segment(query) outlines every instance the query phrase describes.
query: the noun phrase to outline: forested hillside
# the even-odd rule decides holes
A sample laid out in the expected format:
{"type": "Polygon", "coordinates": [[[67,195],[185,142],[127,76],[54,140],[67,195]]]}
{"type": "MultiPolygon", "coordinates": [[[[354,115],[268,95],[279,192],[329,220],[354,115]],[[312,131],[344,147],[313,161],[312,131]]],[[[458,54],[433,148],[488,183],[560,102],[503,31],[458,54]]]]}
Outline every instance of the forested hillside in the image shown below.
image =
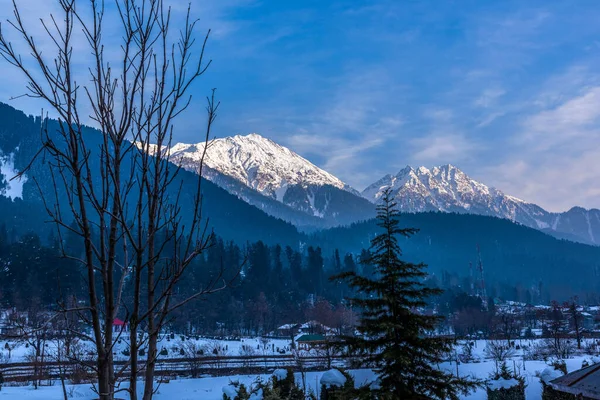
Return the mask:
{"type": "MultiPolygon", "coordinates": [[[[497,292],[506,295],[506,287],[536,288],[540,298],[564,298],[576,293],[583,295],[600,289],[598,274],[600,263],[600,248],[556,239],[541,232],[502,219],[465,214],[429,213],[403,214],[402,224],[420,229],[419,233],[409,240],[402,240],[402,247],[408,259],[428,263],[429,272],[441,277],[444,272],[460,277],[470,276],[469,266],[477,262],[477,246],[480,247],[485,279],[490,288],[498,287],[497,292]]],[[[376,230],[375,223],[371,221],[325,230],[309,235],[300,234],[293,225],[270,216],[232,195],[208,181],[203,181],[203,214],[210,229],[227,242],[232,241],[242,247],[248,242],[261,241],[269,245],[289,246],[307,256],[307,244],[315,248],[321,248],[325,257],[331,257],[337,248],[343,254],[349,253],[355,257],[367,247],[376,230]]],[[[54,189],[46,160],[40,157],[33,164],[23,188],[22,198],[11,199],[0,195],[0,223],[4,224],[6,235],[14,242],[33,232],[42,244],[52,247],[51,238],[55,232],[55,226],[49,223],[37,185],[46,193],[47,200],[53,202],[54,189]]],[[[0,104],[0,148],[4,155],[13,155],[14,167],[18,170],[24,169],[40,147],[41,118],[29,117],[7,105],[0,104]]],[[[196,175],[186,171],[179,171],[183,194],[191,204],[191,191],[196,185],[196,175]]],[[[98,132],[90,128],[88,132],[91,151],[95,150],[100,139],[98,132]]],[[[49,121],[48,129],[51,133],[57,122],[49,121]]],[[[6,175],[2,180],[4,187],[8,183],[6,175]]],[[[59,193],[59,199],[64,202],[64,194],[59,193]]]]}
{"type": "MultiPolygon", "coordinates": [[[[209,231],[213,230],[222,237],[241,243],[251,239],[274,243],[297,245],[299,238],[296,228],[291,224],[270,216],[225,191],[209,181],[205,180],[202,182],[203,202],[203,217],[208,223],[209,231]]],[[[0,195],[0,223],[5,223],[10,231],[20,234],[28,232],[35,232],[44,240],[55,230],[55,226],[43,223],[47,218],[40,192],[40,188],[48,204],[52,207],[55,201],[53,179],[59,179],[50,174],[47,160],[39,156],[26,175],[27,180],[23,188],[22,198],[12,202],[7,198],[0,195]]],[[[5,104],[0,104],[0,152],[5,155],[13,155],[14,167],[18,170],[24,170],[41,146],[41,118],[27,115],[5,104]]],[[[172,195],[175,196],[180,184],[182,188],[182,214],[185,222],[186,208],[191,206],[197,179],[195,173],[180,170],[176,181],[171,184],[172,195]]],[[[99,131],[89,128],[87,132],[88,149],[93,153],[98,151],[101,138],[99,131]]],[[[47,127],[48,131],[52,136],[57,127],[57,121],[49,120],[47,127]]],[[[58,191],[59,203],[65,208],[67,202],[65,194],[58,191]]],[[[0,181],[5,185],[10,177],[2,176],[0,181]]],[[[92,162],[99,162],[100,157],[91,157],[92,162]]]]}
{"type": "MultiPolygon", "coordinates": [[[[542,294],[554,298],[568,297],[575,292],[580,294],[599,291],[600,248],[555,238],[539,231],[498,218],[464,214],[433,213],[402,214],[401,221],[402,226],[419,228],[419,232],[410,239],[401,239],[400,243],[407,258],[413,261],[423,261],[429,265],[429,271],[439,276],[444,271],[465,277],[470,275],[469,263],[475,266],[478,259],[477,246],[479,246],[484,270],[484,277],[488,285],[504,283],[514,285],[519,284],[526,288],[542,286],[542,294]]],[[[320,244],[326,253],[337,248],[343,251],[357,252],[367,247],[377,228],[373,220],[346,227],[334,228],[314,234],[309,240],[309,244],[320,244]]]]}

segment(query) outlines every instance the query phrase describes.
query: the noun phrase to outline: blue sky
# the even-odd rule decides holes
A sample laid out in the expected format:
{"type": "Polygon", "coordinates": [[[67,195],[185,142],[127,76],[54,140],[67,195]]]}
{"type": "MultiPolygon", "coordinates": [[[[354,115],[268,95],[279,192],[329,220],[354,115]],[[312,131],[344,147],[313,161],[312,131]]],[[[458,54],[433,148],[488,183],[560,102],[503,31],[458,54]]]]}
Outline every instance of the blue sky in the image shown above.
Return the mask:
{"type": "MultiPolygon", "coordinates": [[[[200,29],[214,29],[207,51],[214,64],[194,89],[195,101],[177,124],[177,141],[199,142],[198,121],[203,119],[204,96],[215,86],[222,104],[215,131],[217,137],[256,132],[287,146],[360,190],[386,173],[394,173],[407,164],[431,166],[448,163],[457,165],[473,178],[554,211],[562,211],[574,205],[600,208],[600,4],[596,1],[407,1],[391,0],[369,1],[193,0],[192,12],[201,18],[200,29]]],[[[3,65],[0,80],[0,102],[19,92],[19,80],[3,65]]],[[[19,0],[32,15],[46,13],[49,1],[19,0]]],[[[8,102],[29,113],[38,113],[40,107],[24,100],[8,102]]],[[[8,0],[0,0],[3,20],[8,16],[8,0]]],[[[174,2],[176,15],[181,16],[182,4],[174,2]]]]}

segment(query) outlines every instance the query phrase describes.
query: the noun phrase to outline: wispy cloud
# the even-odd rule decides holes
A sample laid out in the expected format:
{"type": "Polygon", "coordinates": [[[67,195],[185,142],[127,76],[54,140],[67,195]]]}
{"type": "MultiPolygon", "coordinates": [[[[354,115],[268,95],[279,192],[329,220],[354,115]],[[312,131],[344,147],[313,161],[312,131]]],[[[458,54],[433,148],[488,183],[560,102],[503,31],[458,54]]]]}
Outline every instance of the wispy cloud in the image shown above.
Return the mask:
{"type": "MultiPolygon", "coordinates": [[[[544,100],[548,92],[545,88],[540,93],[542,100],[533,103],[547,105],[523,117],[519,134],[515,135],[511,151],[502,163],[488,168],[487,172],[498,186],[506,191],[555,211],[563,211],[575,205],[594,207],[600,206],[600,186],[595,184],[600,177],[600,165],[597,161],[600,157],[600,86],[581,88],[579,94],[561,97],[561,102],[556,98],[551,102],[544,100]]],[[[563,81],[554,77],[551,82],[563,81]]]]}
{"type": "Polygon", "coordinates": [[[504,89],[497,87],[493,88],[487,88],[482,92],[480,96],[475,99],[474,105],[478,107],[487,108],[494,106],[499,98],[503,96],[506,92],[504,89]]]}
{"type": "Polygon", "coordinates": [[[411,144],[415,150],[412,159],[419,163],[430,164],[458,163],[473,157],[474,153],[480,146],[476,144],[471,140],[459,133],[442,134],[432,133],[432,134],[412,140],[411,144]]]}
{"type": "Polygon", "coordinates": [[[386,106],[387,95],[385,89],[390,81],[385,71],[376,70],[359,73],[351,71],[339,78],[335,90],[316,101],[314,106],[308,109],[301,119],[287,125],[288,135],[282,135],[280,141],[301,154],[315,158],[319,161],[320,166],[359,188],[368,185],[372,178],[370,153],[400,134],[404,122],[399,112],[386,106]]]}
{"type": "MultiPolygon", "coordinates": [[[[214,131],[220,136],[257,131],[295,150],[359,189],[405,165],[456,163],[472,176],[517,196],[556,210],[572,205],[600,206],[593,183],[600,179],[594,160],[599,140],[600,83],[598,42],[600,10],[592,0],[577,3],[509,0],[501,2],[472,2],[459,8],[448,2],[401,2],[390,0],[343,2],[295,2],[248,0],[192,0],[192,14],[199,19],[199,36],[208,28],[214,29],[206,55],[215,61],[205,77],[191,90],[194,97],[189,111],[176,123],[176,141],[197,141],[205,94],[215,86],[222,105],[214,131]]],[[[18,0],[35,35],[42,34],[37,18],[56,10],[57,1],[18,0]]],[[[24,80],[9,67],[0,76],[0,100],[23,93],[24,80]]],[[[179,27],[189,3],[166,0],[173,8],[173,27],[179,27]]],[[[39,113],[40,104],[23,99],[11,103],[29,113],[39,113]]],[[[0,0],[0,19],[10,17],[10,0],[0,0]]],[[[118,53],[119,29],[115,25],[114,36],[105,38],[113,44],[111,50],[118,53]]],[[[76,55],[85,57],[85,48],[76,55]]]]}
{"type": "Polygon", "coordinates": [[[556,146],[588,144],[591,140],[595,141],[600,139],[598,135],[600,131],[597,124],[600,120],[600,86],[587,89],[580,95],[569,99],[556,107],[544,110],[528,117],[524,122],[524,131],[520,139],[538,151],[550,149],[556,146]]]}

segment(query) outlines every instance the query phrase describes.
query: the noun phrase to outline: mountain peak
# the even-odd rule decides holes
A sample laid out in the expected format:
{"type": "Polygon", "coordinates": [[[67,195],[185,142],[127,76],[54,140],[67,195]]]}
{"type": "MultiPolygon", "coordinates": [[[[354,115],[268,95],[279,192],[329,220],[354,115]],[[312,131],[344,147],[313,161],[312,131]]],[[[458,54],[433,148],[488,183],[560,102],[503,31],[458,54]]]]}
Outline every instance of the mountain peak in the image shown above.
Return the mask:
{"type": "MultiPolygon", "coordinates": [[[[257,133],[214,139],[209,145],[204,162],[209,169],[230,177],[255,190],[266,196],[282,201],[289,187],[299,185],[304,187],[313,186],[321,187],[327,185],[356,194],[358,193],[333,175],[321,169],[296,153],[257,133]]],[[[204,149],[204,143],[189,145],[178,143],[171,150],[172,158],[180,162],[183,168],[195,170],[201,154],[204,149]]],[[[210,173],[206,177],[211,178],[210,173]]]]}
{"type": "Polygon", "coordinates": [[[381,180],[365,189],[362,193],[364,197],[373,202],[378,202],[384,188],[391,187],[396,199],[401,209],[412,212],[418,211],[475,212],[474,210],[487,215],[496,215],[514,219],[515,208],[527,203],[517,201],[513,198],[472,179],[457,167],[451,164],[444,164],[430,169],[423,166],[414,169],[408,166],[403,169],[396,175],[396,179],[381,180]]]}
{"type": "Polygon", "coordinates": [[[404,176],[415,170],[411,167],[412,166],[407,165],[399,171],[396,175],[397,177],[404,176]]]}
{"type": "Polygon", "coordinates": [[[267,142],[271,142],[275,143],[273,141],[263,136],[258,133],[250,133],[245,135],[239,134],[232,137],[224,138],[226,139],[230,139],[238,141],[241,140],[249,140],[259,142],[263,141],[267,142]]]}
{"type": "Polygon", "coordinates": [[[431,173],[431,171],[427,168],[423,166],[421,166],[416,169],[416,170],[419,174],[424,175],[432,174],[431,173]]]}

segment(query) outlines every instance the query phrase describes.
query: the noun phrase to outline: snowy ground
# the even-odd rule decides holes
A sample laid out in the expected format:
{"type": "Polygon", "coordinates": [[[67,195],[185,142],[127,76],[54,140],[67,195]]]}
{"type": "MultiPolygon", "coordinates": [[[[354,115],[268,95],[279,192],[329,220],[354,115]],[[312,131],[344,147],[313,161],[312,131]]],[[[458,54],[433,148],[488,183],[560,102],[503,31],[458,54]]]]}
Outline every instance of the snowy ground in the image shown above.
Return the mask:
{"type": "MultiPolygon", "coordinates": [[[[242,376],[216,377],[174,380],[161,385],[155,397],[156,400],[223,400],[223,387],[228,385],[232,381],[238,381],[248,386],[252,385],[258,378],[269,379],[270,375],[246,375],[242,376]]],[[[0,399],[44,400],[49,399],[59,399],[63,397],[61,385],[58,383],[53,386],[40,388],[36,391],[31,387],[4,387],[0,392],[0,399]]],[[[68,385],[69,398],[88,400],[96,398],[89,385],[68,385]]],[[[374,380],[374,374],[368,370],[351,371],[358,385],[374,380]]],[[[316,392],[318,388],[318,383],[324,372],[308,372],[306,378],[307,388],[311,388],[316,392]]],[[[301,382],[301,374],[296,374],[297,381],[301,382]]],[[[127,398],[126,393],[119,397],[127,398]]]]}
{"type": "MultiPolygon", "coordinates": [[[[177,379],[161,385],[156,396],[157,400],[177,399],[184,400],[190,399],[222,400],[222,388],[232,381],[238,381],[249,386],[259,378],[268,379],[270,375],[245,375],[243,376],[217,377],[208,377],[196,379],[177,379]]],[[[540,399],[542,387],[538,375],[549,366],[544,361],[523,361],[521,350],[508,363],[511,368],[517,367],[524,376],[527,386],[526,391],[527,399],[540,399]]],[[[62,398],[62,387],[57,383],[53,386],[48,386],[35,390],[31,387],[4,387],[0,393],[0,400],[17,398],[27,400],[58,399],[62,398]]],[[[460,363],[458,367],[458,373],[462,376],[470,375],[482,379],[487,379],[490,373],[494,372],[495,364],[492,360],[484,360],[485,341],[478,341],[473,353],[475,357],[482,359],[479,363],[460,363]]],[[[96,398],[89,385],[77,385],[68,387],[69,398],[89,400],[96,398]]],[[[354,376],[357,385],[372,381],[374,376],[372,372],[367,370],[355,370],[349,372],[354,376]]],[[[237,354],[243,343],[257,347],[260,343],[260,339],[245,339],[244,342],[229,342],[228,347],[231,355],[237,354]]],[[[306,385],[314,391],[318,391],[320,378],[324,372],[308,372],[306,379],[306,385]]],[[[577,356],[565,361],[569,372],[581,368],[583,360],[591,360],[591,356],[577,356]]],[[[485,390],[481,389],[463,398],[467,400],[483,400],[487,398],[485,390]]],[[[445,363],[440,366],[456,374],[456,363],[445,363]]],[[[296,373],[296,382],[302,382],[300,374],[296,373]]],[[[283,341],[277,345],[285,346],[287,341],[283,341]]],[[[527,345],[532,343],[523,341],[521,344],[527,345]]],[[[125,393],[120,397],[127,398],[125,393]]],[[[174,345],[172,339],[169,344],[174,345]]]]}
{"type": "MultiPolygon", "coordinates": [[[[163,358],[178,358],[183,357],[179,350],[191,344],[203,349],[206,355],[210,355],[215,348],[219,348],[219,355],[224,356],[252,355],[248,352],[258,355],[265,355],[290,354],[290,346],[291,344],[289,339],[272,339],[264,340],[260,338],[243,338],[239,340],[218,340],[203,338],[183,337],[183,341],[181,335],[175,335],[174,340],[166,336],[161,339],[158,345],[159,351],[166,348],[168,355],[163,358]]],[[[11,348],[10,354],[6,347],[7,341],[3,341],[0,341],[0,358],[5,362],[9,362],[14,363],[27,361],[27,357],[33,350],[23,342],[8,341],[8,343],[11,348]]],[[[126,360],[129,358],[122,353],[128,348],[128,340],[124,336],[119,342],[115,344],[114,351],[116,360],[126,360]]],[[[50,340],[45,344],[50,355],[56,347],[57,343],[50,340]]],[[[82,342],[86,349],[93,350],[91,343],[82,342]]]]}
{"type": "MultiPolygon", "coordinates": [[[[222,400],[223,393],[221,389],[232,381],[238,381],[250,386],[257,378],[268,379],[270,375],[245,375],[243,376],[219,377],[211,377],[195,379],[185,379],[175,380],[161,385],[156,396],[156,400],[222,400]]],[[[58,383],[50,387],[45,387],[35,390],[31,387],[4,387],[0,393],[0,399],[12,399],[35,400],[58,399],[62,398],[62,389],[58,383]]],[[[534,375],[545,369],[547,365],[540,361],[525,361],[526,368],[525,373],[527,386],[526,391],[527,399],[540,399],[542,389],[539,379],[534,375]]],[[[474,364],[459,364],[459,374],[464,375],[473,375],[480,378],[486,378],[494,368],[494,363],[490,361],[474,364]]],[[[89,385],[77,385],[67,388],[71,398],[85,400],[90,400],[95,398],[94,394],[89,385]]],[[[367,370],[350,371],[358,385],[372,380],[374,376],[372,372],[367,370]]],[[[317,392],[319,388],[318,383],[324,372],[308,372],[306,379],[307,386],[317,392]]],[[[466,400],[483,400],[487,398],[485,390],[481,389],[464,398],[466,400]]],[[[580,368],[583,357],[567,360],[567,366],[569,371],[580,368]]],[[[455,370],[455,365],[448,365],[444,366],[455,370]]],[[[297,381],[301,382],[300,374],[296,374],[297,381]]],[[[123,398],[128,397],[124,393],[123,398]]]]}

